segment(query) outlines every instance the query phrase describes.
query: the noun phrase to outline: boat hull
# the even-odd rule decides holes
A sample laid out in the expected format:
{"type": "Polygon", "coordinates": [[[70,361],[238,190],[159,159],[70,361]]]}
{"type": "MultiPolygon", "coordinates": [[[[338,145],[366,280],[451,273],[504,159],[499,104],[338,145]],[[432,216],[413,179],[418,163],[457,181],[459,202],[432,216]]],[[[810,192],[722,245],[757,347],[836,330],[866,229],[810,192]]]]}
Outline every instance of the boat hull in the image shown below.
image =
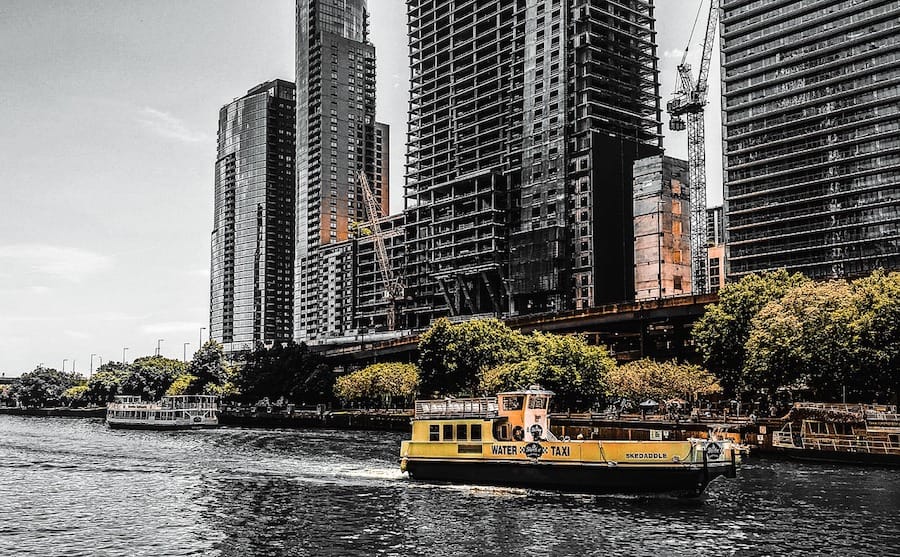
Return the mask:
{"type": "Polygon", "coordinates": [[[586,493],[657,494],[684,497],[697,497],[701,495],[709,483],[720,476],[732,476],[733,468],[728,465],[702,466],[649,465],[645,466],[611,466],[604,464],[561,465],[552,463],[430,460],[408,459],[405,465],[410,477],[419,480],[488,485],[541,488],[586,493]]]}
{"type": "Polygon", "coordinates": [[[864,465],[900,467],[900,455],[857,451],[836,451],[794,448],[773,446],[772,450],[775,454],[787,457],[793,460],[815,462],[853,464],[864,465]]]}

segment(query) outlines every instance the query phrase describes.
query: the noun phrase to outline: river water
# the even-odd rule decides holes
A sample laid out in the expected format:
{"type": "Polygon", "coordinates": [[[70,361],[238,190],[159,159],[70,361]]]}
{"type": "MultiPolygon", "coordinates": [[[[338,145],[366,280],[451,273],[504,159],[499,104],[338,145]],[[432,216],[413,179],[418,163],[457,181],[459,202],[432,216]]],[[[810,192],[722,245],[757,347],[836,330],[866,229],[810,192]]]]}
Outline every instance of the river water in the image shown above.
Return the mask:
{"type": "Polygon", "coordinates": [[[397,468],[400,433],[319,430],[265,430],[231,429],[173,432],[110,431],[101,421],[0,416],[0,555],[34,556],[179,555],[416,555],[439,556],[462,555],[900,555],[900,470],[833,465],[806,465],[755,458],[739,470],[739,479],[714,481],[701,500],[688,500],[566,494],[544,491],[430,484],[408,480],[397,468]]]}

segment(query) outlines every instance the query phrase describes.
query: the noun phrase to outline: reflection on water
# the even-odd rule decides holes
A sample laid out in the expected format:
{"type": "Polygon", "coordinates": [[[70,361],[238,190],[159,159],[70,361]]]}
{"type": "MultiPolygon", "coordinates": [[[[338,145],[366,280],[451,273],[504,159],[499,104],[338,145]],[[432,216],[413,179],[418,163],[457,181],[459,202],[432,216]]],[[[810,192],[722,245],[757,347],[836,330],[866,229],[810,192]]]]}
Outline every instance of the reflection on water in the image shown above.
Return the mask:
{"type": "Polygon", "coordinates": [[[567,494],[532,490],[431,484],[408,481],[397,467],[400,433],[315,430],[291,431],[227,429],[178,432],[111,431],[99,421],[0,417],[0,554],[38,556],[63,555],[598,555],[900,555],[900,473],[895,470],[829,465],[807,465],[755,459],[741,469],[738,480],[713,482],[702,501],[567,494]]]}

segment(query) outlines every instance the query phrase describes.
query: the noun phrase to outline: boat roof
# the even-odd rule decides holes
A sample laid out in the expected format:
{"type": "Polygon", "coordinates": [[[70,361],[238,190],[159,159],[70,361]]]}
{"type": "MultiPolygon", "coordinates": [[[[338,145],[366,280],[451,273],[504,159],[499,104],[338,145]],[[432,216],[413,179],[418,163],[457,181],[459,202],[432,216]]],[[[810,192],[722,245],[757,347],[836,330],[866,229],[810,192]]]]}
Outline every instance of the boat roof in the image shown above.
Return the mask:
{"type": "Polygon", "coordinates": [[[556,394],[549,390],[543,389],[537,385],[533,385],[525,389],[498,393],[498,396],[511,395],[540,395],[553,396],[556,394]]]}

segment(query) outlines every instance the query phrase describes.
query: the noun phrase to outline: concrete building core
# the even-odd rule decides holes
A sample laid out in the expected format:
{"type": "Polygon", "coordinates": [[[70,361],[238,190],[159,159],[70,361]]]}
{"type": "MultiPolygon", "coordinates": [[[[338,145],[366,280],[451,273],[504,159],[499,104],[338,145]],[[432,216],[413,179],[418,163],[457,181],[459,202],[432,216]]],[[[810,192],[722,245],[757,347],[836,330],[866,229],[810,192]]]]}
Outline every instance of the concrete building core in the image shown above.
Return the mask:
{"type": "Polygon", "coordinates": [[[633,298],[632,193],[632,162],[660,151],[661,135],[653,2],[640,0],[501,0],[494,2],[408,0],[411,71],[405,199],[407,218],[405,258],[408,299],[401,318],[408,328],[424,328],[441,315],[461,319],[482,315],[509,315],[583,308],[633,298]]]}
{"type": "Polygon", "coordinates": [[[827,0],[804,2],[723,0],[721,8],[726,239],[728,275],[737,278],[749,273],[784,268],[819,279],[860,276],[877,268],[900,269],[900,36],[900,2],[827,0]]]}
{"type": "Polygon", "coordinates": [[[635,297],[637,301],[691,294],[690,206],[688,162],[665,156],[653,156],[634,162],[634,281],[635,297]]]}
{"type": "Polygon", "coordinates": [[[291,340],[293,296],[292,270],[294,255],[294,124],[295,92],[294,83],[282,80],[273,80],[253,88],[244,96],[224,106],[219,115],[217,160],[215,166],[214,225],[211,238],[210,338],[222,343],[227,354],[253,350],[257,344],[270,345],[291,340]]]}

